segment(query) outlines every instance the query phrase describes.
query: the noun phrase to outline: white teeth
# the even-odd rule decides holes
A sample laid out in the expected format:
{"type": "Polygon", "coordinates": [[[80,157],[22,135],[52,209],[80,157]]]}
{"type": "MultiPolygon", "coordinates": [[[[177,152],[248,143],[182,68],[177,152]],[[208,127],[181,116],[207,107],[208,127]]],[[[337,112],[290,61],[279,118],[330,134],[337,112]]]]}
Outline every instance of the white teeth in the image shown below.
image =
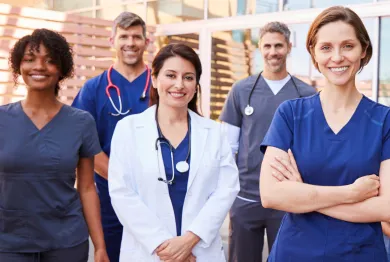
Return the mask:
{"type": "Polygon", "coordinates": [[[32,75],[30,76],[34,79],[40,80],[46,78],[46,76],[44,75],[32,75]]]}
{"type": "Polygon", "coordinates": [[[331,68],[329,69],[333,72],[342,72],[348,69],[350,67],[346,66],[344,67],[335,68],[331,68]]]}
{"type": "Polygon", "coordinates": [[[185,95],[182,93],[169,93],[174,97],[182,97],[185,95]]]}

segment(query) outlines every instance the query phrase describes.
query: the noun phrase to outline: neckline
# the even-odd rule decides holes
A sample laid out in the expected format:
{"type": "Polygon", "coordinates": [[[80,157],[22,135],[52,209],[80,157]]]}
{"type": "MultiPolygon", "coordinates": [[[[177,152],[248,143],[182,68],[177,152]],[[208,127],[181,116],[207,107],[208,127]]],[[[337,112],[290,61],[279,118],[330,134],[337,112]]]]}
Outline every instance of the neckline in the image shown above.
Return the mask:
{"type": "Polygon", "coordinates": [[[50,126],[61,114],[65,107],[65,104],[62,104],[61,108],[58,111],[53,117],[53,118],[46,123],[42,128],[38,128],[36,124],[33,121],[27,114],[24,110],[22,105],[20,100],[18,103],[19,109],[24,117],[36,131],[41,133],[42,132],[50,126]]]}
{"type": "MultiPolygon", "coordinates": [[[[276,94],[274,93],[272,89],[269,85],[267,81],[273,81],[267,79],[262,76],[263,77],[261,77],[264,82],[266,86],[266,89],[274,96],[276,96],[281,93],[281,91],[285,89],[289,82],[292,81],[292,76],[290,76],[290,77],[279,90],[276,94]]],[[[283,81],[284,79],[280,80],[278,81],[283,81]]]]}
{"type": "Polygon", "coordinates": [[[340,130],[336,133],[334,131],[330,126],[325,116],[320,98],[320,93],[317,93],[316,98],[316,110],[319,114],[320,118],[323,122],[324,124],[324,129],[326,133],[330,135],[334,138],[338,138],[343,139],[346,134],[347,134],[349,129],[353,128],[355,121],[362,109],[366,98],[364,94],[362,94],[362,98],[360,100],[353,113],[347,122],[342,126],[340,130]]]}
{"type": "Polygon", "coordinates": [[[125,77],[118,71],[113,67],[112,66],[112,71],[110,72],[113,72],[121,78],[121,79],[126,81],[131,84],[136,83],[134,82],[140,81],[140,79],[144,77],[145,74],[147,74],[147,71],[150,70],[147,66],[145,70],[132,81],[130,81],[125,77]]]}

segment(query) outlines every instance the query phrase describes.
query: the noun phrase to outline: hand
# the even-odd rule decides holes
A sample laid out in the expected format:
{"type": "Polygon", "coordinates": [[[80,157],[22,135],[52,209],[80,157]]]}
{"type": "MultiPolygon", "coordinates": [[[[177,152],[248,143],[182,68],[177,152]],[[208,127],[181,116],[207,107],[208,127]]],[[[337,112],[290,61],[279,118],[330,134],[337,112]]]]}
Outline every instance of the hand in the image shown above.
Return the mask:
{"type": "Polygon", "coordinates": [[[196,262],[196,257],[192,254],[191,253],[187,261],[185,262],[196,262]]]}
{"type": "Polygon", "coordinates": [[[97,262],[110,262],[107,254],[106,249],[102,248],[95,250],[94,255],[94,261],[97,262]]]}
{"type": "Polygon", "coordinates": [[[357,179],[356,179],[354,183],[350,185],[351,191],[351,199],[350,197],[351,203],[353,203],[360,202],[372,197],[377,196],[379,193],[379,189],[380,185],[379,176],[372,174],[373,175],[369,175],[361,177],[357,179]]]}
{"type": "Polygon", "coordinates": [[[191,232],[187,232],[185,235],[173,238],[168,240],[163,243],[156,249],[156,253],[160,258],[160,260],[168,262],[187,262],[190,257],[191,259],[191,253],[194,246],[199,242],[200,238],[196,235],[191,232]]]}
{"type": "Polygon", "coordinates": [[[290,149],[289,148],[288,153],[289,158],[288,159],[284,159],[278,156],[274,157],[276,161],[271,163],[272,173],[273,177],[274,177],[279,181],[286,181],[284,180],[299,182],[303,182],[300,174],[294,157],[290,149]]]}
{"type": "MultiPolygon", "coordinates": [[[[189,254],[191,255],[185,260],[182,262],[196,262],[196,258],[193,254],[189,254]]],[[[175,262],[178,260],[161,260],[161,262],[175,262]]]]}

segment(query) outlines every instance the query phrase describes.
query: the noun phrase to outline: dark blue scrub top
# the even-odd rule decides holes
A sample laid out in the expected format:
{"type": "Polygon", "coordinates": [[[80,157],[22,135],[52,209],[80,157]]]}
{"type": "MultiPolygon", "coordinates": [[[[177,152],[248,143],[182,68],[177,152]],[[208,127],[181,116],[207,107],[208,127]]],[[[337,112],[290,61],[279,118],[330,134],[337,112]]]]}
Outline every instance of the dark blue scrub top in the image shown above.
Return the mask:
{"type": "MultiPolygon", "coordinates": [[[[359,177],[372,174],[379,174],[380,165],[382,161],[390,159],[390,123],[389,108],[374,102],[364,96],[349,122],[336,134],[331,130],[326,121],[318,94],[311,97],[287,101],[280,105],[275,115],[269,130],[261,146],[263,153],[268,145],[287,151],[290,147],[297,162],[303,181],[308,184],[327,186],[338,186],[351,184],[359,177]]],[[[340,220],[315,212],[301,214],[287,213],[283,219],[268,261],[273,262],[287,261],[292,262],[379,262],[387,262],[386,253],[383,240],[383,235],[380,223],[353,223],[340,220]]]]}
{"type": "Polygon", "coordinates": [[[80,158],[88,158],[92,157],[101,151],[95,126],[95,122],[90,114],[84,111],[64,105],[51,121],[39,130],[24,112],[20,102],[7,105],[0,107],[0,252],[39,252],[74,247],[89,239],[88,229],[84,217],[78,192],[74,186],[76,177],[75,171],[80,158]]]}
{"type": "MultiPolygon", "coordinates": [[[[176,169],[176,164],[181,161],[185,161],[188,153],[189,145],[189,133],[188,131],[185,137],[182,142],[178,145],[176,149],[173,148],[173,154],[175,170],[175,177],[173,185],[168,185],[169,193],[174,211],[176,223],[177,236],[181,236],[182,214],[185,197],[187,192],[187,188],[189,172],[181,173],[176,169]]],[[[165,143],[161,143],[162,156],[164,164],[166,176],[166,179],[169,180],[172,178],[172,165],[169,145],[165,143]]],[[[190,164],[190,155],[188,159],[188,164],[190,164]]]]}
{"type": "MultiPolygon", "coordinates": [[[[126,116],[113,116],[109,113],[116,113],[106,94],[106,88],[108,84],[107,75],[107,70],[102,74],[87,81],[74,100],[72,106],[90,112],[95,119],[99,137],[100,145],[105,153],[110,157],[110,149],[111,141],[115,127],[119,120],[123,119],[126,116]]],[[[144,111],[148,106],[151,81],[149,81],[149,86],[144,100],[140,100],[143,91],[146,83],[147,72],[146,71],[132,82],[130,82],[117,71],[112,68],[111,77],[113,84],[119,87],[121,95],[123,112],[131,109],[128,115],[140,113],[144,111]]],[[[101,204],[102,219],[104,228],[111,228],[120,225],[118,220],[112,207],[108,191],[108,185],[107,180],[95,173],[95,179],[101,204]]],[[[115,88],[110,88],[109,92],[116,107],[119,108],[119,101],[115,88]]]]}

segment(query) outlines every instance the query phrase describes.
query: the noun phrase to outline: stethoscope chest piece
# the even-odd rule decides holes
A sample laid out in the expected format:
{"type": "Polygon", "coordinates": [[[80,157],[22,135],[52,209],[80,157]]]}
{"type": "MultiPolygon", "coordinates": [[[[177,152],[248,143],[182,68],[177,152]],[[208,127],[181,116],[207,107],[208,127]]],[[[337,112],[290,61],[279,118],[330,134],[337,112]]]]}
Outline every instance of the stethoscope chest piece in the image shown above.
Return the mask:
{"type": "Polygon", "coordinates": [[[177,171],[181,172],[179,173],[184,173],[188,171],[189,169],[189,163],[188,165],[187,161],[181,161],[177,163],[176,166],[177,171]]]}
{"type": "Polygon", "coordinates": [[[245,111],[245,115],[249,116],[253,114],[254,110],[254,108],[248,104],[245,108],[244,113],[245,111]]]}

